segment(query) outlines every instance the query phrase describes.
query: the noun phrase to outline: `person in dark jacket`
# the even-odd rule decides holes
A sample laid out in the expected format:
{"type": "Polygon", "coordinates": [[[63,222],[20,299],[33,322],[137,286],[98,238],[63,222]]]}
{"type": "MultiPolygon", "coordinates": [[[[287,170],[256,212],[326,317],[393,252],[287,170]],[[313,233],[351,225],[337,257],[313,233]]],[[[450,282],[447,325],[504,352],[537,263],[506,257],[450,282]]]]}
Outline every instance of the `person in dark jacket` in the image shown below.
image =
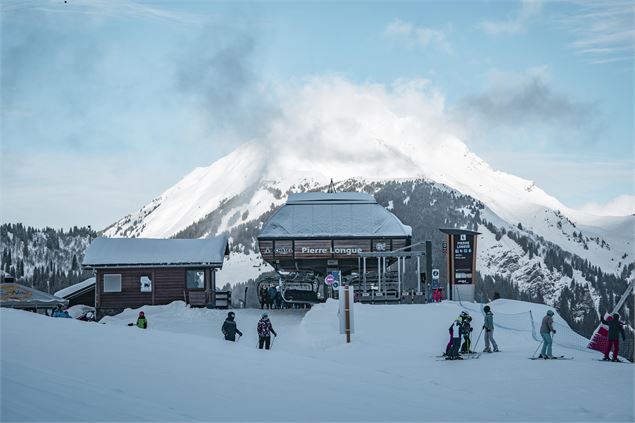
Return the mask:
{"type": "Polygon", "coordinates": [[[471,353],[471,332],[474,330],[471,326],[472,317],[466,313],[463,317],[461,328],[461,332],[463,339],[463,343],[461,347],[461,353],[471,353]]]}
{"type": "Polygon", "coordinates": [[[276,289],[273,284],[268,289],[267,291],[268,295],[268,308],[270,309],[274,309],[275,307],[275,303],[274,303],[276,295],[276,289]]]}
{"type": "Polygon", "coordinates": [[[267,289],[264,285],[260,287],[259,294],[261,309],[264,309],[266,304],[268,303],[267,296],[267,289]]]}
{"type": "Polygon", "coordinates": [[[236,332],[239,336],[243,336],[242,331],[238,330],[237,325],[235,321],[235,313],[230,311],[227,317],[222,326],[222,332],[226,340],[236,342],[236,332]]]}
{"type": "Polygon", "coordinates": [[[452,342],[451,346],[445,359],[448,360],[463,360],[459,355],[459,350],[461,342],[461,334],[462,318],[458,316],[450,328],[450,334],[452,342]]]}
{"type": "Polygon", "coordinates": [[[139,314],[136,324],[137,327],[143,329],[147,329],[148,325],[148,323],[143,311],[140,311],[139,314]]]}
{"type": "Polygon", "coordinates": [[[619,336],[621,333],[622,340],[625,341],[625,334],[623,326],[625,324],[619,320],[620,316],[618,313],[614,313],[614,314],[605,320],[602,316],[601,319],[601,323],[608,326],[609,329],[608,334],[608,341],[607,346],[605,350],[603,360],[609,361],[609,353],[613,347],[613,357],[612,361],[620,361],[618,357],[619,351],[619,336]]]}
{"type": "Polygon", "coordinates": [[[266,350],[270,349],[271,339],[270,335],[272,332],[275,337],[277,334],[273,328],[271,322],[268,317],[268,315],[265,311],[262,316],[258,323],[257,327],[257,331],[259,336],[259,344],[258,342],[259,349],[263,349],[263,345],[266,350]]]}

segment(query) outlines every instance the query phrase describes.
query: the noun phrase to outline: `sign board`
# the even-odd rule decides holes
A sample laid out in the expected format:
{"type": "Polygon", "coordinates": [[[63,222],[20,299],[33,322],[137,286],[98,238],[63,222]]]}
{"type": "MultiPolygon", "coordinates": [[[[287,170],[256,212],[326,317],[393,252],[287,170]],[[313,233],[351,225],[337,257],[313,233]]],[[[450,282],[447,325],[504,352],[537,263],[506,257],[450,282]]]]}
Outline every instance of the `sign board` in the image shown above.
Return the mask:
{"type": "Polygon", "coordinates": [[[433,269],[432,272],[432,280],[438,280],[440,275],[439,269],[433,269]]]}
{"type": "Polygon", "coordinates": [[[339,287],[340,286],[338,281],[334,281],[332,284],[332,286],[334,289],[338,289],[339,287]]]}
{"type": "Polygon", "coordinates": [[[454,273],[453,284],[473,284],[474,280],[473,270],[474,268],[475,252],[474,248],[475,244],[474,239],[474,235],[470,234],[457,234],[450,237],[451,241],[452,261],[452,269],[454,273]]]}
{"type": "MultiPolygon", "coordinates": [[[[338,314],[340,326],[340,334],[346,334],[345,304],[345,286],[340,286],[338,291],[339,297],[339,309],[338,314]]],[[[348,290],[349,298],[349,305],[350,333],[353,334],[354,332],[354,289],[351,285],[348,290]]]]}
{"type": "Polygon", "coordinates": [[[334,278],[332,274],[328,274],[324,279],[326,284],[330,286],[331,285],[332,285],[335,279],[334,278]]]}

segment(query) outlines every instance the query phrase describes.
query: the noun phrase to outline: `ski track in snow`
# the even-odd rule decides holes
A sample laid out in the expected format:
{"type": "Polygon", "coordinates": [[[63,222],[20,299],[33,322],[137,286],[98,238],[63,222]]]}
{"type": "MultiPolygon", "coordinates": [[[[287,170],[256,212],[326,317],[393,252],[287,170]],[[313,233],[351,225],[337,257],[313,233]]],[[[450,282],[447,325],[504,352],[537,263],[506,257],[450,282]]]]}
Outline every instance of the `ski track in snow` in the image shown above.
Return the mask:
{"type": "MultiPolygon", "coordinates": [[[[2,328],[2,421],[436,421],[633,421],[633,365],[627,364],[618,366],[596,361],[600,353],[554,347],[554,354],[576,357],[564,362],[527,360],[538,345],[532,338],[529,325],[525,330],[496,329],[494,335],[503,353],[482,355],[479,360],[440,362],[432,357],[444,349],[448,338],[447,329],[461,309],[457,303],[418,305],[355,305],[356,330],[348,346],[338,331],[337,302],[329,301],[305,313],[299,310],[270,311],[272,322],[279,335],[270,351],[256,350],[256,323],[262,311],[253,309],[236,310],[238,327],[246,335],[235,344],[224,341],[219,330],[227,311],[187,308],[182,302],[143,308],[150,324],[146,332],[126,325],[136,319],[137,310],[128,310],[117,316],[103,319],[104,325],[65,319],[57,319],[3,308],[0,312],[2,328]]],[[[520,313],[531,308],[535,316],[543,316],[547,306],[501,300],[492,303],[493,312],[520,313]]],[[[475,332],[482,326],[482,315],[473,311],[475,332]]],[[[478,311],[477,303],[468,307],[478,311]]]]}

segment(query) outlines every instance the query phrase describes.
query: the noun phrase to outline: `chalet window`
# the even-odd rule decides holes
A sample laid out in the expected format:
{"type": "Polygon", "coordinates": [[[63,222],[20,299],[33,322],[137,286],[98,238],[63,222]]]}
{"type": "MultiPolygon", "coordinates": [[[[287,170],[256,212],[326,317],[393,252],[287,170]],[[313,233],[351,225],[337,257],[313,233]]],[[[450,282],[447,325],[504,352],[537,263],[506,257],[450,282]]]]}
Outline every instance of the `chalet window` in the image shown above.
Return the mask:
{"type": "Polygon", "coordinates": [[[140,279],[140,292],[152,292],[152,282],[149,276],[141,276],[140,279]]]}
{"type": "Polygon", "coordinates": [[[202,289],[205,287],[204,276],[204,270],[187,270],[187,288],[192,289],[198,289],[198,288],[202,289]]]}
{"type": "Polygon", "coordinates": [[[121,274],[104,274],[104,292],[121,292],[121,274]]]}

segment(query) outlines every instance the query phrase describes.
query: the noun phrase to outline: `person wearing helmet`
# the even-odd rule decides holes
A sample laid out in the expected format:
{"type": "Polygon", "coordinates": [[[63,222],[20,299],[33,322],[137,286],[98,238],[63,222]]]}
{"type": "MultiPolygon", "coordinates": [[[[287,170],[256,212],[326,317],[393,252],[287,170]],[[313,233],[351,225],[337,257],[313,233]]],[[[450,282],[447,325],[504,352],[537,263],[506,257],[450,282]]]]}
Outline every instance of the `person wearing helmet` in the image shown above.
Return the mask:
{"type": "Polygon", "coordinates": [[[493,337],[494,326],[493,321],[493,314],[491,310],[490,306],[485,306],[484,309],[485,315],[483,328],[485,331],[485,348],[483,352],[491,353],[492,351],[490,344],[494,347],[494,353],[499,351],[496,343],[493,337]]]}
{"type": "Polygon", "coordinates": [[[471,353],[471,332],[474,330],[471,326],[472,317],[466,312],[462,312],[462,317],[461,332],[463,339],[463,343],[460,349],[461,353],[471,353]]]}
{"type": "Polygon", "coordinates": [[[553,317],[554,313],[552,310],[548,310],[545,316],[543,317],[540,330],[540,333],[543,340],[543,346],[539,358],[549,359],[550,358],[554,358],[552,354],[552,344],[553,342],[552,333],[555,334],[556,332],[553,326],[553,317]]]}
{"type": "Polygon", "coordinates": [[[268,317],[268,313],[264,312],[266,313],[262,313],[262,316],[257,325],[257,330],[259,337],[259,341],[258,345],[259,349],[263,349],[263,347],[268,350],[271,344],[271,339],[270,335],[272,332],[275,337],[277,334],[273,328],[271,322],[268,317]]]}
{"type": "Polygon", "coordinates": [[[613,357],[612,361],[620,361],[618,357],[619,351],[619,338],[620,332],[623,342],[625,339],[625,334],[623,326],[626,323],[620,322],[620,316],[618,313],[614,313],[606,319],[601,316],[601,323],[608,326],[608,341],[607,346],[605,350],[603,360],[608,361],[609,359],[609,354],[612,348],[613,350],[613,357]]]}
{"type": "Polygon", "coordinates": [[[143,329],[147,329],[148,325],[148,323],[143,311],[140,311],[138,317],[136,324],[137,327],[143,329]]]}
{"type": "Polygon", "coordinates": [[[239,329],[238,331],[237,325],[235,321],[235,314],[233,311],[229,311],[227,317],[222,326],[221,330],[225,338],[225,340],[235,342],[236,340],[236,332],[239,336],[243,336],[243,334],[239,329]]]}

